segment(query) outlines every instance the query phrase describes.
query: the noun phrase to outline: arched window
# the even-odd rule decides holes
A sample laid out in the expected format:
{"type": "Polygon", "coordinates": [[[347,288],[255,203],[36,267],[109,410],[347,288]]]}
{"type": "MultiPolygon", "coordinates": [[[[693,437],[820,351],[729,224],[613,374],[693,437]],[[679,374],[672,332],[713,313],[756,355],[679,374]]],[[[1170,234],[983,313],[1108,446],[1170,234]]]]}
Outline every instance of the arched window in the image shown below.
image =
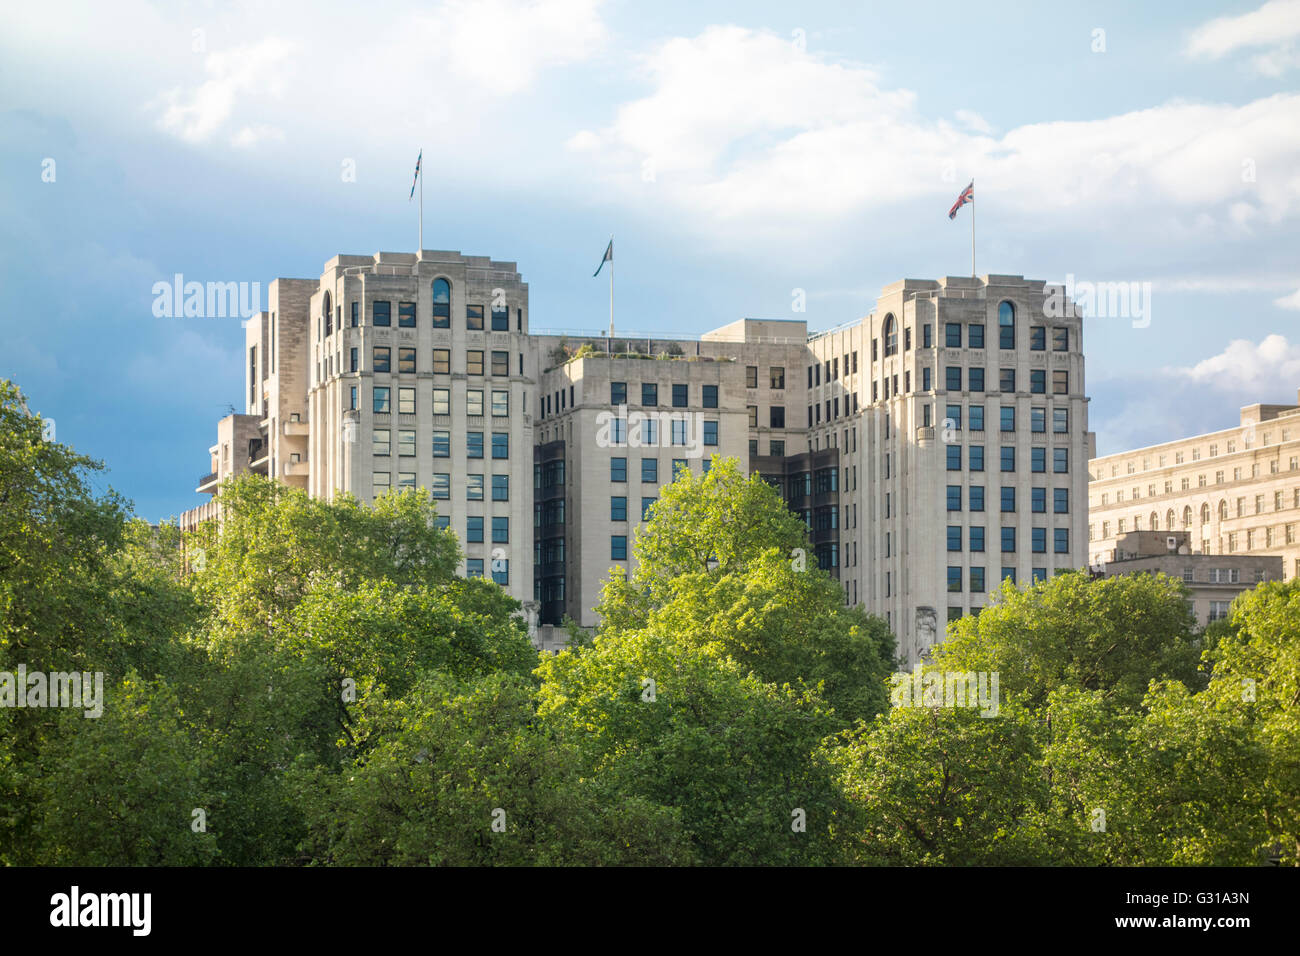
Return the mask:
{"type": "Polygon", "coordinates": [[[1170,531],[1174,530],[1175,517],[1173,509],[1168,509],[1166,516],[1166,530],[1170,531]]]}
{"type": "Polygon", "coordinates": [[[999,349],[1015,349],[1015,310],[1013,304],[1004,300],[999,306],[998,322],[999,326],[999,349]]]}
{"type": "Polygon", "coordinates": [[[434,328],[450,328],[451,285],[444,277],[433,280],[432,287],[432,315],[434,328]]]}
{"type": "Polygon", "coordinates": [[[1192,521],[1192,510],[1190,506],[1185,506],[1182,515],[1182,523],[1184,528],[1190,528],[1192,521]]]}
{"type": "Polygon", "coordinates": [[[332,334],[332,316],[331,297],[330,292],[326,289],[323,299],[323,304],[324,336],[327,337],[332,334]]]}
{"type": "Polygon", "coordinates": [[[893,314],[888,314],[885,319],[884,326],[884,338],[885,344],[884,353],[886,357],[896,354],[898,350],[898,343],[897,324],[893,314]]]}
{"type": "Polygon", "coordinates": [[[1219,508],[1218,507],[1220,521],[1226,521],[1228,517],[1228,505],[1225,499],[1220,501],[1219,508]]]}
{"type": "Polygon", "coordinates": [[[1211,517],[1211,512],[1210,507],[1207,503],[1202,505],[1200,516],[1201,525],[1209,524],[1211,517]]]}
{"type": "Polygon", "coordinates": [[[1150,530],[1155,531],[1159,531],[1159,517],[1157,513],[1153,512],[1150,515],[1150,530]]]}

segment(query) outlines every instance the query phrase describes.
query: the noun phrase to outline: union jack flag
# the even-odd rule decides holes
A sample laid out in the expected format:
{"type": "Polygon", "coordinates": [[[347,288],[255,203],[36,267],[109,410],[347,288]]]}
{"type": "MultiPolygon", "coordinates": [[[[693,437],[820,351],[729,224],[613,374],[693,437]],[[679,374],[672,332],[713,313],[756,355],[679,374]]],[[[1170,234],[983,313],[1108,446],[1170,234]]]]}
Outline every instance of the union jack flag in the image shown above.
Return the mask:
{"type": "Polygon", "coordinates": [[[417,159],[417,164],[415,168],[415,173],[411,190],[408,200],[409,202],[414,197],[416,185],[419,179],[422,159],[422,150],[421,150],[417,159]]]}
{"type": "Polygon", "coordinates": [[[950,219],[954,219],[959,209],[968,202],[973,202],[973,179],[970,184],[963,190],[950,210],[948,215],[950,219]]]}

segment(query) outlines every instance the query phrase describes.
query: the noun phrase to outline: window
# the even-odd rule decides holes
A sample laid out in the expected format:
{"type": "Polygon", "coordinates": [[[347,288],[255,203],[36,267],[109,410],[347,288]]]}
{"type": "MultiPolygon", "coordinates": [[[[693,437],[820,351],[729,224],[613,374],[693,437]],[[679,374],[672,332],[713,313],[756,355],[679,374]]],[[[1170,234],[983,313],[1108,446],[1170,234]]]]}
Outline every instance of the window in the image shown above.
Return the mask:
{"type": "Polygon", "coordinates": [[[960,552],[962,549],[962,530],[961,526],[948,525],[947,528],[947,550],[951,552],[960,552]]]}
{"type": "Polygon", "coordinates": [[[1016,511],[1016,488],[1012,486],[1001,486],[1001,511],[1005,513],[1011,513],[1016,511]]]}
{"type": "Polygon", "coordinates": [[[610,402],[612,406],[617,407],[626,404],[627,400],[627,386],[626,382],[610,382],[610,402]]]}
{"type": "Polygon", "coordinates": [[[432,291],[432,323],[434,328],[450,328],[450,312],[451,290],[450,284],[446,279],[440,278],[434,280],[431,287],[432,291]]]}
{"type": "Polygon", "coordinates": [[[470,543],[482,543],[484,539],[484,520],[482,516],[468,516],[466,520],[467,524],[466,531],[466,540],[470,543]]]}
{"type": "Polygon", "coordinates": [[[1046,513],[1046,489],[1041,487],[1036,487],[1031,489],[1031,513],[1046,513]]]}
{"type": "Polygon", "coordinates": [[[450,457],[450,432],[446,431],[433,431],[432,452],[434,458],[446,458],[450,457]]]}
{"type": "Polygon", "coordinates": [[[1016,529],[1013,527],[1003,527],[1001,530],[1001,551],[1004,553],[1011,553],[1016,551],[1016,529]]]}
{"type": "Polygon", "coordinates": [[[482,459],[484,456],[484,437],[482,431],[471,431],[467,433],[467,457],[471,459],[482,459]]]}
{"type": "Polygon", "coordinates": [[[973,392],[977,391],[982,392],[985,390],[985,369],[976,367],[969,369],[968,376],[968,389],[973,392]]]}
{"type": "MultiPolygon", "coordinates": [[[[769,367],[770,388],[773,390],[783,390],[785,386],[785,367],[769,367]]],[[[847,372],[847,361],[846,363],[846,374],[847,372]]]]}
{"type": "Polygon", "coordinates": [[[961,391],[962,387],[962,371],[961,367],[955,366],[949,366],[945,368],[945,386],[948,391],[961,391]]]}
{"type": "Polygon", "coordinates": [[[969,407],[968,418],[968,422],[969,430],[975,432],[982,432],[985,430],[984,413],[985,410],[983,404],[973,404],[969,407]]]}
{"type": "Polygon", "coordinates": [[[1053,471],[1056,473],[1068,473],[1068,462],[1069,448],[1053,448],[1053,471]]]}
{"type": "Polygon", "coordinates": [[[959,566],[948,566],[947,570],[948,592],[961,592],[963,583],[963,569],[959,566]]]}
{"type": "Polygon", "coordinates": [[[1046,409],[1041,407],[1031,407],[1031,432],[1036,433],[1043,433],[1046,429],[1046,409]]]}
{"type": "Polygon", "coordinates": [[[1053,433],[1063,434],[1068,432],[1069,412],[1068,408],[1054,408],[1052,416],[1053,420],[1053,433]]]}
{"type": "Polygon", "coordinates": [[[450,415],[450,390],[445,388],[435,388],[433,391],[433,413],[436,415],[450,415]]]}
{"type": "Polygon", "coordinates": [[[703,444],[707,447],[716,446],[719,444],[718,421],[709,421],[707,420],[703,422],[703,444]]]}
{"type": "Polygon", "coordinates": [[[651,507],[657,499],[654,497],[643,497],[641,500],[641,520],[646,521],[650,519],[650,511],[651,507]]]}
{"type": "Polygon", "coordinates": [[[495,377],[509,377],[509,371],[508,352],[503,350],[494,350],[491,354],[491,374],[495,377]]]}
{"type": "Polygon", "coordinates": [[[611,482],[627,482],[627,459],[624,457],[611,458],[610,478],[611,482]]]}
{"type": "Polygon", "coordinates": [[[897,322],[892,314],[888,314],[885,319],[883,336],[885,343],[884,350],[885,358],[896,354],[898,350],[898,335],[897,322]]]}
{"type": "Polygon", "coordinates": [[[718,408],[718,386],[714,385],[703,385],[703,399],[702,403],[705,408],[718,408]]]}
{"type": "Polygon", "coordinates": [[[372,325],[377,326],[387,327],[391,325],[391,302],[385,301],[377,301],[372,303],[372,325]]]}
{"type": "Polygon", "coordinates": [[[1004,432],[1015,432],[1015,410],[1014,406],[1001,406],[1000,411],[1000,430],[1004,432]]]}
{"type": "Polygon", "coordinates": [[[772,406],[770,409],[770,428],[776,428],[785,428],[785,408],[782,406],[772,406]]]}
{"type": "Polygon", "coordinates": [[[1002,472],[1014,472],[1016,463],[1015,460],[1015,452],[1016,450],[1014,446],[1002,446],[1000,450],[1000,464],[1002,472]]]}
{"type": "Polygon", "coordinates": [[[1069,328],[1057,327],[1053,329],[1053,351],[1069,351],[1069,328]]]}
{"type": "Polygon", "coordinates": [[[416,390],[412,387],[403,387],[398,389],[398,408],[399,414],[412,415],[416,413],[416,390]]]}
{"type": "Polygon", "coordinates": [[[756,428],[758,424],[758,406],[754,405],[747,406],[749,428],[756,428]]]}
{"type": "Polygon", "coordinates": [[[1069,553],[1069,528],[1056,528],[1054,531],[1054,549],[1055,553],[1069,553]]]}
{"type": "Polygon", "coordinates": [[[624,496],[611,496],[610,503],[610,517],[611,521],[623,522],[627,520],[627,498],[624,496]]]}
{"type": "Polygon", "coordinates": [[[982,593],[986,590],[985,575],[985,569],[982,567],[972,567],[970,570],[969,586],[972,593],[982,593]]]}
{"type": "Polygon", "coordinates": [[[484,414],[484,398],[482,389],[467,389],[466,394],[466,412],[467,416],[479,417],[484,414]]]}
{"type": "Polygon", "coordinates": [[[1038,473],[1046,472],[1046,449],[1042,447],[1033,447],[1031,450],[1031,472],[1038,473]]]}
{"type": "Polygon", "coordinates": [[[466,565],[467,565],[466,574],[467,578],[484,578],[484,561],[480,558],[467,558],[466,565]]]}
{"type": "Polygon", "coordinates": [[[1045,370],[1039,369],[1030,371],[1030,392],[1036,394],[1046,394],[1046,374],[1045,370]]]}
{"type": "Polygon", "coordinates": [[[962,326],[958,323],[945,323],[944,327],[945,333],[945,347],[950,348],[961,348],[962,340],[962,326]]]}
{"type": "Polygon", "coordinates": [[[384,472],[374,472],[372,475],[372,485],[376,494],[381,494],[391,487],[391,474],[384,472]]]}
{"type": "Polygon", "coordinates": [[[355,347],[351,347],[349,354],[349,371],[354,372],[358,371],[358,349],[355,347]]]}
{"type": "Polygon", "coordinates": [[[1015,368],[1001,368],[999,375],[999,390],[1004,393],[1015,393],[1015,368]]]}
{"type": "Polygon", "coordinates": [[[357,410],[357,395],[358,393],[357,386],[349,386],[349,410],[357,410]]]}
{"type": "Polygon", "coordinates": [[[376,372],[391,372],[391,350],[387,347],[379,347],[377,346],[373,348],[372,359],[372,370],[376,372]]]}
{"type": "Polygon", "coordinates": [[[492,475],[492,500],[497,501],[509,501],[509,475],[492,475]]]}
{"type": "Polygon", "coordinates": [[[416,364],[416,348],[399,348],[399,373],[414,373],[417,371],[416,364]]]}
{"type": "Polygon", "coordinates": [[[1003,301],[999,306],[999,348],[1004,349],[1015,349],[1015,312],[1014,307],[1009,301],[1003,301]]]}
{"type": "Polygon", "coordinates": [[[1030,326],[1029,330],[1030,338],[1030,349],[1033,351],[1042,351],[1046,350],[1046,327],[1042,326],[1030,326]]]}
{"type": "Polygon", "coordinates": [[[450,349],[445,349],[435,348],[433,351],[433,370],[434,374],[450,374],[450,349]]]}
{"type": "Polygon", "coordinates": [[[983,512],[985,509],[985,490],[983,486],[971,486],[968,492],[969,506],[969,510],[973,512],[983,512]]]}
{"type": "Polygon", "coordinates": [[[960,445],[948,445],[946,448],[946,469],[949,471],[960,471],[962,468],[962,449],[960,445]]]}
{"type": "Polygon", "coordinates": [[[969,451],[969,471],[984,471],[984,447],[981,445],[971,445],[969,451]]]}
{"type": "Polygon", "coordinates": [[[450,473],[434,473],[432,476],[431,494],[434,499],[443,500],[448,500],[450,497],[450,473]]]}
{"type": "Polygon", "coordinates": [[[484,326],[484,309],[482,304],[468,304],[466,307],[466,328],[469,330],[483,330],[484,326]]]}
{"type": "Polygon", "coordinates": [[[494,516],[492,519],[492,543],[509,543],[509,517],[505,516],[494,516]]]}
{"type": "Polygon", "coordinates": [[[508,331],[508,306],[503,302],[494,302],[491,311],[491,329],[494,331],[508,331]]]}
{"type": "Polygon", "coordinates": [[[416,327],[416,303],[412,302],[399,302],[398,307],[398,326],[402,328],[412,328],[416,327]]]}
{"type": "Polygon", "coordinates": [[[398,431],[398,442],[399,456],[412,457],[416,455],[416,432],[412,429],[403,429],[398,431]]]}
{"type": "Polygon", "coordinates": [[[373,405],[372,409],[374,413],[386,414],[390,412],[390,400],[391,388],[384,386],[375,386],[373,389],[373,405]]]}
{"type": "Polygon", "coordinates": [[[359,320],[359,304],[356,300],[350,303],[350,327],[357,327],[359,320]]]}
{"type": "Polygon", "coordinates": [[[627,535],[612,535],[610,540],[611,542],[611,559],[621,561],[627,559],[627,535]]]}
{"type": "Polygon", "coordinates": [[[1053,394],[1068,394],[1069,390],[1068,385],[1068,370],[1054,370],[1052,374],[1053,382],[1053,394]]]}
{"type": "Polygon", "coordinates": [[[948,485],[946,489],[947,495],[947,511],[962,511],[962,487],[959,485],[948,485]]]}
{"type": "Polygon", "coordinates": [[[509,582],[509,560],[504,558],[493,558],[491,565],[491,575],[493,582],[502,587],[508,586],[509,582]]]}
{"type": "Polygon", "coordinates": [[[985,529],[982,525],[969,528],[969,550],[972,552],[985,552],[985,529]]]}
{"type": "Polygon", "coordinates": [[[491,394],[492,396],[492,417],[507,417],[509,413],[509,392],[505,390],[493,390],[491,394]]]}
{"type": "Polygon", "coordinates": [[[492,432],[492,459],[509,459],[509,435],[505,432],[492,432]]]}
{"type": "Polygon", "coordinates": [[[375,456],[388,456],[390,453],[390,438],[391,432],[387,429],[374,429],[372,433],[372,454],[375,456]]]}
{"type": "Polygon", "coordinates": [[[1031,550],[1035,553],[1046,553],[1046,528],[1031,528],[1031,550]]]}
{"type": "Polygon", "coordinates": [[[641,463],[641,481],[647,483],[654,483],[658,481],[658,462],[656,458],[642,458],[641,463]]]}
{"type": "Polygon", "coordinates": [[[746,366],[746,384],[747,388],[757,389],[758,385],[758,366],[746,366]]]}
{"type": "Polygon", "coordinates": [[[685,384],[672,384],[672,406],[678,408],[684,408],[688,406],[688,386],[685,384]]]}
{"type": "Polygon", "coordinates": [[[657,383],[642,383],[642,391],[641,404],[644,406],[657,406],[658,402],[657,397],[657,383]]]}

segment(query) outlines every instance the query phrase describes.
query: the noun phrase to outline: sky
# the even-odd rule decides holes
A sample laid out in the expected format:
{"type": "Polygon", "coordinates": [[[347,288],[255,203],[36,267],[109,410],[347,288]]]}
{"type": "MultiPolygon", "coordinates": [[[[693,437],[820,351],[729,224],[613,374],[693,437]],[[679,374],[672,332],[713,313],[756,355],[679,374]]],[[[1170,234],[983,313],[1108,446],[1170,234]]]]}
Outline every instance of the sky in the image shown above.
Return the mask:
{"type": "Polygon", "coordinates": [[[960,189],[976,181],[976,271],[1074,283],[1122,283],[1150,305],[1141,321],[1099,310],[1085,318],[1086,387],[1099,455],[1233,425],[1242,404],[1295,403],[1300,377],[1300,0],[1131,4],[929,3],[634,3],[627,0],[251,3],[50,2],[9,10],[0,43],[0,372],[20,384],[32,409],[55,420],[56,438],[108,464],[97,486],[116,488],[153,522],[207,500],[194,492],[219,420],[244,390],[240,318],[155,316],[153,286],[161,281],[268,283],[277,276],[316,278],[333,255],[415,250],[418,208],[408,198],[416,156],[424,150],[424,246],[516,262],[529,287],[532,330],[604,328],[609,287],[591,274],[614,234],[618,329],[695,335],[742,317],[805,319],[815,331],[868,315],[882,287],[898,280],[970,273],[970,210],[946,216],[960,189]]]}

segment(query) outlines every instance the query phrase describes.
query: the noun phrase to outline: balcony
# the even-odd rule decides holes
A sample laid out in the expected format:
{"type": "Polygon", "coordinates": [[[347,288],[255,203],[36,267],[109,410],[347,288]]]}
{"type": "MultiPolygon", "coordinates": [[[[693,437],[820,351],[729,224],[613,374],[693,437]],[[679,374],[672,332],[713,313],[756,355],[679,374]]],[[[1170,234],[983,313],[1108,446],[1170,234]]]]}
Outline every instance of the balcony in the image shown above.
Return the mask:
{"type": "Polygon", "coordinates": [[[301,421],[288,420],[283,422],[283,434],[290,437],[299,436],[309,436],[309,423],[301,421]]]}
{"type": "Polygon", "coordinates": [[[285,463],[283,467],[283,473],[287,476],[300,476],[305,477],[309,475],[309,463],[305,461],[291,461],[285,463]]]}
{"type": "Polygon", "coordinates": [[[195,493],[203,493],[214,494],[218,484],[218,475],[214,472],[200,477],[195,493]]]}

